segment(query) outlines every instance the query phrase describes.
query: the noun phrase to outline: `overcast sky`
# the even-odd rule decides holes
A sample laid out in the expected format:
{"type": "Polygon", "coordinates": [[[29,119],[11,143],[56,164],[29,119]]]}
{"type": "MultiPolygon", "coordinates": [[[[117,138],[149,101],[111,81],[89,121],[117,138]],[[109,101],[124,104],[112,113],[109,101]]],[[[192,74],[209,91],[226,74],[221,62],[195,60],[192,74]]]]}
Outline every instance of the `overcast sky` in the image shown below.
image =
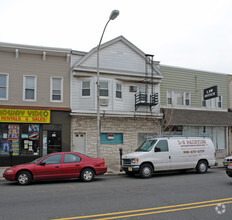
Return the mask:
{"type": "Polygon", "coordinates": [[[107,28],[102,43],[122,35],[145,53],[154,54],[154,60],[160,61],[161,64],[222,73],[228,73],[232,74],[232,0],[123,0],[0,0],[0,15],[1,27],[0,42],[52,47],[69,48],[75,50],[88,52],[94,47],[98,45],[102,32],[112,10],[116,9],[120,11],[120,15],[114,20],[110,22],[107,28]]]}

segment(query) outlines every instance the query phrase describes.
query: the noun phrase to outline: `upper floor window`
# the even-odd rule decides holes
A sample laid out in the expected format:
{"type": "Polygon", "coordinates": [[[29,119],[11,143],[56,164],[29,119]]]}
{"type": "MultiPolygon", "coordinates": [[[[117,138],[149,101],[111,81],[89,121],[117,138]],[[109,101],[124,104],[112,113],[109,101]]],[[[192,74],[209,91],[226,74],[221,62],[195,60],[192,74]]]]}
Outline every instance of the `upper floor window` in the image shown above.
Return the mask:
{"type": "Polygon", "coordinates": [[[90,81],[83,81],[82,84],[82,96],[90,96],[90,81]]]}
{"type": "Polygon", "coordinates": [[[53,77],[55,78],[51,78],[51,101],[63,101],[63,78],[53,77]]]}
{"type": "Polygon", "coordinates": [[[108,96],[109,91],[108,90],[108,82],[100,82],[100,96],[108,96]]]}
{"type": "Polygon", "coordinates": [[[167,103],[168,105],[181,106],[190,106],[191,96],[190,92],[180,91],[176,91],[168,90],[167,93],[167,103]]]}
{"type": "Polygon", "coordinates": [[[24,100],[27,101],[35,101],[36,99],[36,76],[24,76],[24,100]]]}
{"type": "Polygon", "coordinates": [[[118,84],[117,82],[116,87],[116,98],[122,98],[122,88],[121,84],[118,84]]]}
{"type": "Polygon", "coordinates": [[[205,100],[203,98],[203,94],[202,96],[202,107],[211,108],[222,108],[222,96],[219,96],[211,99],[205,100]]]}
{"type": "Polygon", "coordinates": [[[8,74],[0,74],[0,100],[7,100],[8,98],[8,74]]]}

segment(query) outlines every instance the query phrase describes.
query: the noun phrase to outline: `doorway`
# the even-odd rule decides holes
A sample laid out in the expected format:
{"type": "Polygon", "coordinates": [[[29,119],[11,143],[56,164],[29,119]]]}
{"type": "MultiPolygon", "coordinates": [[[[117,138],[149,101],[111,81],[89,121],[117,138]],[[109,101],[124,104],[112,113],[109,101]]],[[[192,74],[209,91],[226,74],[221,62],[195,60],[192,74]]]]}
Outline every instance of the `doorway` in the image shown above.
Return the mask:
{"type": "Polygon", "coordinates": [[[48,153],[61,152],[62,150],[61,142],[62,144],[61,137],[61,131],[48,131],[47,138],[48,142],[47,140],[47,153],[50,154],[48,153]]]}
{"type": "Polygon", "coordinates": [[[73,150],[74,152],[78,152],[84,154],[86,154],[86,133],[80,132],[74,132],[73,143],[73,150]]]}

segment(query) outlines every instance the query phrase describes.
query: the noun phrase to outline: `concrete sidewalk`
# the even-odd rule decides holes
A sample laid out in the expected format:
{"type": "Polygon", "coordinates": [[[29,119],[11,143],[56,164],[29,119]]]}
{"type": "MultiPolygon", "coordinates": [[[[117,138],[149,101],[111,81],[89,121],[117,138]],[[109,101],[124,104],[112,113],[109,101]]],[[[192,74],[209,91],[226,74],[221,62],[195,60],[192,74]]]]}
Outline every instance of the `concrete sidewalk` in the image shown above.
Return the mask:
{"type": "MultiPolygon", "coordinates": [[[[122,174],[125,172],[120,172],[120,165],[106,165],[107,167],[107,173],[104,175],[117,175],[122,174]]],[[[4,181],[5,179],[4,180],[3,175],[4,171],[9,167],[0,167],[0,181],[4,181]]],[[[223,168],[223,163],[222,165],[223,158],[218,159],[216,161],[218,162],[218,166],[214,167],[211,168],[223,168]]]]}

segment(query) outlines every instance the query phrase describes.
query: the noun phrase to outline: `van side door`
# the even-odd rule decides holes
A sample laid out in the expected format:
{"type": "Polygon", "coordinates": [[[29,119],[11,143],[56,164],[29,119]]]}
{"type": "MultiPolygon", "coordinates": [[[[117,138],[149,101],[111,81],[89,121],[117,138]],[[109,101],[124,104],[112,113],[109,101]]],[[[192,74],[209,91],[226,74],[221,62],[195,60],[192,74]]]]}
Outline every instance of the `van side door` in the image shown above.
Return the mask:
{"type": "Polygon", "coordinates": [[[154,153],[153,151],[154,157],[153,162],[155,169],[155,171],[164,170],[169,170],[171,167],[171,157],[169,149],[168,142],[167,140],[159,140],[156,144],[154,148],[154,153]]]}

